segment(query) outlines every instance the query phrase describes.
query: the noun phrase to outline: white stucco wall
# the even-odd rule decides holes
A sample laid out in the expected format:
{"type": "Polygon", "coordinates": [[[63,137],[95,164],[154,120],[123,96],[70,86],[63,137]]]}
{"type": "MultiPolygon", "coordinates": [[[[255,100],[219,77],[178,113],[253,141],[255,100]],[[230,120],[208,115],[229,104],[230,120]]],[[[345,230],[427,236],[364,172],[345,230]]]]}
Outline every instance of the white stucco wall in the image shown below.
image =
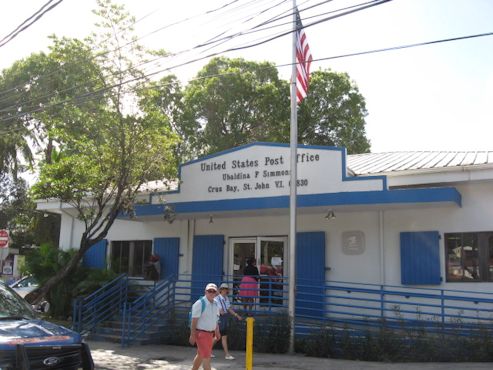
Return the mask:
{"type": "MultiPolygon", "coordinates": [[[[324,231],[326,235],[326,266],[331,269],[326,271],[326,279],[331,280],[396,285],[401,285],[399,232],[404,231],[427,231],[438,230],[441,236],[440,249],[441,270],[443,279],[442,287],[455,289],[484,290],[492,283],[445,283],[445,252],[442,234],[452,232],[491,231],[493,227],[493,187],[487,182],[459,184],[457,188],[462,195],[463,206],[430,206],[419,208],[408,207],[396,209],[390,208],[345,211],[344,209],[336,210],[336,219],[327,220],[324,213],[298,215],[298,231],[324,231]],[[342,234],[346,231],[360,231],[364,233],[365,249],[363,253],[358,255],[347,255],[342,252],[342,234]],[[383,243],[384,257],[380,257],[380,232],[381,228],[383,232],[383,243]],[[379,223],[379,212],[383,212],[383,228],[379,223]],[[385,265],[381,271],[381,259],[385,265]]],[[[209,223],[209,217],[186,220],[177,220],[172,224],[165,223],[160,216],[153,221],[125,220],[117,220],[107,236],[108,241],[117,240],[152,240],[157,237],[180,237],[180,273],[190,273],[191,269],[193,235],[220,234],[226,235],[224,271],[228,271],[229,238],[236,237],[267,236],[288,236],[289,221],[286,211],[286,215],[256,215],[245,217],[223,217],[219,214],[215,215],[213,223],[209,223]]],[[[78,246],[83,227],[77,219],[72,227],[72,219],[63,212],[60,241],[62,247],[78,246]]]]}

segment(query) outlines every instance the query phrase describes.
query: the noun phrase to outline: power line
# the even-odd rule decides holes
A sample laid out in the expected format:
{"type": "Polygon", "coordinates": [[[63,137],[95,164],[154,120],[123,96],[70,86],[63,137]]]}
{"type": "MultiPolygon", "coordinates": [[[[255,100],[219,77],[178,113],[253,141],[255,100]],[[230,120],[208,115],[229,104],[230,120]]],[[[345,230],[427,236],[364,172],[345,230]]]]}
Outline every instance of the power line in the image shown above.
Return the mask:
{"type": "MultiPolygon", "coordinates": [[[[121,32],[123,32],[127,30],[134,25],[140,22],[156,12],[158,10],[153,10],[135,21],[122,30],[121,32]]],[[[10,88],[0,91],[0,97],[12,91],[14,91],[23,87],[24,87],[24,83],[10,88]]],[[[37,77],[39,81],[39,79],[44,79],[52,76],[58,72],[59,72],[58,68],[56,71],[52,71],[52,72],[41,75],[37,77]]],[[[109,39],[111,36],[107,37],[103,42],[109,39]]],[[[4,99],[0,98],[0,103],[6,99],[4,99]]],[[[18,92],[18,96],[23,93],[22,92],[18,92]]]]}
{"type": "Polygon", "coordinates": [[[36,22],[45,14],[60,4],[64,0],[58,0],[57,2],[45,9],[43,9],[49,5],[55,0],[50,0],[41,7],[41,8],[28,18],[24,21],[15,29],[10,33],[0,40],[0,47],[4,46],[17,36],[36,22]]]}
{"type": "MultiPolygon", "coordinates": [[[[462,36],[416,43],[390,47],[383,48],[364,51],[345,54],[314,59],[313,62],[317,62],[326,60],[339,59],[351,57],[398,50],[431,45],[443,43],[459,41],[489,36],[493,36],[493,31],[484,33],[462,36]]],[[[42,107],[39,108],[30,112],[19,114],[13,117],[8,117],[1,120],[0,121],[6,121],[22,117],[23,116],[41,111],[47,108],[67,103],[75,100],[79,100],[90,98],[91,96],[95,98],[101,96],[101,93],[106,92],[101,89],[100,90],[77,97],[42,107]]],[[[198,78],[191,79],[187,82],[191,82],[197,80],[234,74],[239,72],[233,72],[231,73],[217,74],[205,76],[198,78]]],[[[274,65],[278,68],[292,66],[294,63],[287,63],[286,64],[274,65]]],[[[10,131],[4,131],[0,130],[0,133],[6,133],[10,131]]],[[[123,84],[135,81],[124,81],[123,84]]],[[[106,89],[110,89],[116,86],[107,87],[106,89]]]]}
{"type": "MultiPolygon", "coordinates": [[[[114,49],[113,49],[97,55],[100,57],[115,52],[140,40],[146,37],[170,27],[176,26],[191,20],[191,19],[217,12],[229,7],[229,6],[241,0],[234,0],[216,8],[208,10],[195,16],[185,18],[159,28],[114,49]]],[[[154,62],[163,58],[173,57],[193,50],[196,46],[194,48],[181,51],[170,55],[162,56],[146,61],[136,66],[137,67],[154,62]]],[[[23,88],[25,85],[19,85],[17,86],[0,92],[0,96],[5,94],[11,91],[23,88]]],[[[38,79],[50,77],[58,72],[54,71],[38,77],[38,79]]],[[[121,31],[122,32],[148,16],[148,14],[121,31]]],[[[255,2],[258,0],[251,0],[243,5],[236,7],[239,9],[244,6],[255,2]]],[[[40,99],[55,95],[53,94],[49,94],[38,98],[40,99]]],[[[19,98],[24,92],[17,92],[19,98]]],[[[62,91],[58,91],[58,93],[71,90],[71,88],[62,91]]],[[[6,100],[0,98],[0,102],[6,100]]],[[[8,107],[1,110],[0,111],[5,111],[8,107]]],[[[115,74],[109,75],[114,76],[115,74]]]]}
{"type": "MultiPolygon", "coordinates": [[[[206,43],[202,43],[195,46],[190,49],[180,51],[172,54],[173,55],[160,56],[156,58],[149,60],[145,61],[134,67],[142,67],[143,65],[151,63],[159,60],[165,58],[175,57],[181,54],[193,51],[208,44],[206,43]]],[[[240,32],[234,35],[228,36],[228,40],[251,33],[253,29],[254,30],[260,26],[273,22],[282,18],[281,16],[284,12],[277,16],[252,27],[250,29],[251,32],[240,32]]],[[[254,15],[247,15],[248,20],[254,19],[257,16],[268,10],[278,6],[287,0],[283,0],[277,4],[266,9],[265,8],[256,14],[254,15]]],[[[377,2],[382,0],[373,0],[369,2],[349,7],[322,14],[326,14],[340,11],[341,10],[352,8],[359,5],[364,5],[377,2]]],[[[324,0],[301,11],[309,9],[325,4],[334,0],[324,0]]],[[[236,1],[231,2],[221,7],[207,11],[206,13],[212,13],[222,9],[236,1]]],[[[108,51],[99,55],[105,55],[111,52],[118,50],[127,45],[132,43],[132,41],[115,49],[111,51],[108,51]]],[[[55,95],[55,93],[50,93],[37,98],[40,101],[45,98],[48,98],[55,95]]],[[[72,90],[78,87],[84,87],[83,86],[76,86],[62,90],[57,91],[58,94],[64,92],[72,90]]],[[[182,64],[184,65],[198,61],[202,60],[204,58],[196,58],[182,64]]],[[[182,66],[179,64],[176,66],[170,67],[157,72],[159,73],[163,72],[167,70],[176,68],[182,66]]],[[[8,110],[16,107],[11,105],[10,107],[6,107],[0,110],[0,114],[3,110],[3,112],[10,111],[8,110]]],[[[128,72],[128,70],[122,71],[106,76],[109,77],[128,72]]],[[[170,25],[175,25],[187,20],[191,19],[191,16],[180,21],[176,22],[170,25]]],[[[250,1],[245,4],[238,7],[238,9],[247,5],[256,2],[254,1],[250,1]]],[[[204,57],[206,58],[218,55],[221,53],[214,53],[204,57]]],[[[265,27],[262,29],[257,29],[256,32],[263,31],[272,27],[265,27]]],[[[202,53],[211,49],[212,49],[218,45],[209,48],[201,52],[202,53]]],[[[283,36],[283,34],[273,37],[275,38],[283,36]]],[[[277,26],[277,27],[281,26],[286,25],[286,23],[277,26]]],[[[156,74],[155,73],[150,74],[145,75],[147,76],[156,74]]],[[[19,96],[24,92],[18,92],[19,96]]],[[[229,51],[230,50],[225,50],[227,51],[222,51],[222,53],[229,51]]],[[[56,72],[50,73],[50,75],[56,73],[56,72]]],[[[240,49],[244,47],[240,47],[236,49],[240,49]]],[[[308,0],[303,3],[306,3],[310,0],[308,0]]],[[[24,86],[19,86],[20,89],[24,86]]],[[[141,39],[146,36],[145,34],[141,39]]],[[[163,27],[157,30],[163,29],[163,27]]],[[[289,11],[292,12],[291,8],[289,11]]],[[[0,98],[0,103],[2,100],[0,98]]],[[[286,15],[290,16],[291,14],[286,15]]],[[[290,33],[291,31],[287,32],[290,33]]]]}
{"type": "MultiPolygon", "coordinates": [[[[185,22],[195,17],[188,17],[181,20],[160,28],[145,35],[135,40],[131,41],[112,50],[107,51],[97,55],[100,57],[119,50],[155,32],[185,22]]],[[[184,50],[171,54],[172,55],[161,56],[145,61],[132,68],[141,67],[146,64],[152,63],[164,58],[176,57],[177,56],[194,50],[200,47],[200,44],[188,49],[184,50]]],[[[37,98],[38,101],[53,96],[57,93],[67,92],[78,87],[83,87],[84,85],[80,86],[74,86],[63,90],[59,90],[55,93],[49,93],[37,98]]],[[[219,11],[236,2],[238,0],[235,0],[220,7],[206,11],[198,15],[210,14],[219,11]]],[[[111,77],[120,74],[128,72],[130,69],[123,71],[121,71],[109,75],[105,77],[111,77]]],[[[238,6],[238,9],[249,4],[253,4],[258,0],[251,0],[245,4],[238,6]]],[[[0,110],[0,113],[8,111],[16,107],[10,106],[0,110]]],[[[9,91],[18,89],[22,89],[25,85],[18,85],[17,87],[9,89],[9,91]]],[[[59,69],[46,75],[39,77],[41,78],[55,74],[59,69]]],[[[25,92],[21,91],[17,93],[18,98],[25,92]]],[[[12,97],[5,97],[4,99],[0,99],[1,102],[12,97]]],[[[248,15],[246,16],[252,18],[252,16],[248,15]]],[[[268,9],[274,8],[272,6],[268,9]]],[[[0,92],[1,94],[5,92],[0,92]]],[[[284,3],[286,0],[283,0],[284,3]]]]}

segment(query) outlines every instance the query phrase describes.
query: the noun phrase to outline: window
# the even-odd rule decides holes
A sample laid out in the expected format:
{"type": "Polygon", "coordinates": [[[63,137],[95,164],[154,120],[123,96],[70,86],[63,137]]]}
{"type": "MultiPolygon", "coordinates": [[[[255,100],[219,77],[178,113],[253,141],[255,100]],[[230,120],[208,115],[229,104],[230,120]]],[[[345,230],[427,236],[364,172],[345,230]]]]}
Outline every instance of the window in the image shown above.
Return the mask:
{"type": "Polygon", "coordinates": [[[479,232],[475,233],[455,233],[445,234],[446,264],[448,282],[468,281],[493,281],[493,232],[479,232]]]}
{"type": "Polygon", "coordinates": [[[130,276],[140,277],[144,277],[144,267],[147,262],[148,261],[152,251],[152,241],[148,240],[140,240],[138,241],[113,241],[111,244],[111,269],[117,273],[126,273],[130,276]]]}

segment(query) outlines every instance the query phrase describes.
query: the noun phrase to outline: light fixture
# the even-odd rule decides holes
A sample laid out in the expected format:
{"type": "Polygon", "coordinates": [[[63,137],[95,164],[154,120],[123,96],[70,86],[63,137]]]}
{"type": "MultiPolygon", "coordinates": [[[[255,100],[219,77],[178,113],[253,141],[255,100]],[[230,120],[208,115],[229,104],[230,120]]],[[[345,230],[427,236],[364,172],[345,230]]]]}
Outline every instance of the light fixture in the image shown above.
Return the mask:
{"type": "Polygon", "coordinates": [[[209,224],[215,223],[214,222],[213,217],[211,214],[209,217],[209,224]]]}
{"type": "Polygon", "coordinates": [[[334,211],[331,209],[330,209],[325,217],[325,219],[330,220],[335,219],[336,217],[334,211]]]}
{"type": "Polygon", "coordinates": [[[175,220],[176,216],[176,213],[173,207],[169,205],[167,205],[164,207],[163,216],[164,220],[171,224],[175,220]]]}

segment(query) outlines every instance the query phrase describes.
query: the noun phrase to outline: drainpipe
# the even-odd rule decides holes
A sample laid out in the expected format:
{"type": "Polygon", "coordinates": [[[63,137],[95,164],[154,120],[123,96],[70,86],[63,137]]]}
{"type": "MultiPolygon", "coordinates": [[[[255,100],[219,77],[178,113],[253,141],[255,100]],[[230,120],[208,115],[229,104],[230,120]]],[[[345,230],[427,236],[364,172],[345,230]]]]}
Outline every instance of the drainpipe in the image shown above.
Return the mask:
{"type": "Polygon", "coordinates": [[[380,272],[380,283],[383,285],[387,284],[386,283],[385,268],[385,258],[384,237],[384,213],[383,209],[378,211],[379,221],[379,242],[380,272]]]}
{"type": "Polygon", "coordinates": [[[193,242],[195,231],[196,222],[195,218],[192,218],[187,220],[187,228],[188,226],[187,234],[187,254],[186,252],[187,259],[185,262],[186,270],[183,272],[188,273],[188,271],[192,271],[193,251],[193,242]]]}

